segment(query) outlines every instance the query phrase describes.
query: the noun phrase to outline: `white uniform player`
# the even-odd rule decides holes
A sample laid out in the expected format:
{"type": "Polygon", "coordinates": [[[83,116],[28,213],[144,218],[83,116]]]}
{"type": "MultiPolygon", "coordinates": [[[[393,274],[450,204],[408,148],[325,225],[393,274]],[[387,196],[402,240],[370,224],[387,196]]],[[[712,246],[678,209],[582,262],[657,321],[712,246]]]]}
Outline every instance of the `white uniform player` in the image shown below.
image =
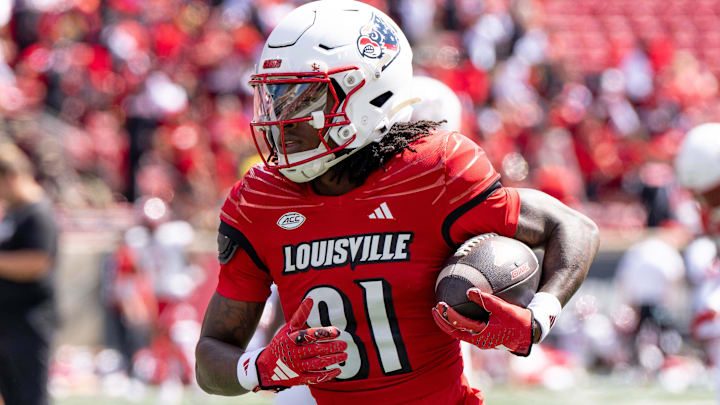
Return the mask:
{"type": "Polygon", "coordinates": [[[676,247],[658,237],[651,237],[637,243],[629,248],[619,263],[616,276],[619,290],[624,300],[634,307],[666,305],[673,299],[673,295],[677,295],[677,287],[679,287],[685,272],[683,260],[676,247]]]}
{"type": "Polygon", "coordinates": [[[416,120],[447,121],[440,128],[452,131],[461,131],[461,126],[462,110],[460,100],[452,89],[442,82],[434,78],[423,76],[414,76],[412,86],[412,95],[420,100],[415,104],[413,104],[413,111],[411,120],[416,120]]]}
{"type": "MultiPolygon", "coordinates": [[[[720,257],[719,253],[720,237],[720,123],[706,123],[693,128],[686,136],[675,161],[676,171],[681,185],[692,191],[700,206],[704,230],[704,236],[691,244],[686,250],[686,262],[688,278],[694,287],[692,332],[694,337],[703,343],[709,358],[716,370],[720,365],[720,257]]],[[[719,402],[720,404],[720,374],[715,375],[719,402]]]]}

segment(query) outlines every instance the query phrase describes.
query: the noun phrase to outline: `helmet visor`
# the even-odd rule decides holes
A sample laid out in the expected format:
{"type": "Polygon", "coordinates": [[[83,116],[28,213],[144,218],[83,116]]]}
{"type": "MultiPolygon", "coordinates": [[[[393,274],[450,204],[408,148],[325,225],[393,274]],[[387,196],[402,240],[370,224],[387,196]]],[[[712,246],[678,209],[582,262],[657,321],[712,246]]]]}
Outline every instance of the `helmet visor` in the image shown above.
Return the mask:
{"type": "Polygon", "coordinates": [[[312,112],[321,111],[328,113],[334,108],[335,100],[329,94],[327,82],[315,81],[305,81],[297,80],[297,82],[283,83],[259,83],[254,85],[254,123],[268,123],[288,120],[310,116],[312,112]]]}

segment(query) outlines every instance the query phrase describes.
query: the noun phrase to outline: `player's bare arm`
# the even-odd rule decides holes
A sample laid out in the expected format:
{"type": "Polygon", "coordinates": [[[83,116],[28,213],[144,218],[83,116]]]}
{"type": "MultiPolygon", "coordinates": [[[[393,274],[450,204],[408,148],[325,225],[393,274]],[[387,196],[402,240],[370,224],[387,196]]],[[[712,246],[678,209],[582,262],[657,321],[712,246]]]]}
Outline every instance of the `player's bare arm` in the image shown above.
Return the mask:
{"type": "Polygon", "coordinates": [[[582,214],[570,208],[551,196],[533,189],[517,189],[521,199],[520,214],[515,238],[534,248],[544,248],[543,270],[539,290],[555,295],[564,306],[581,285],[597,252],[599,243],[599,232],[595,223],[582,214]]]}
{"type": "Polygon", "coordinates": [[[22,250],[14,251],[0,252],[0,276],[14,281],[25,282],[37,280],[45,276],[50,269],[52,259],[49,254],[42,250],[22,250]]]}
{"type": "Polygon", "coordinates": [[[238,395],[248,392],[238,382],[236,369],[238,361],[254,332],[260,319],[265,303],[261,302],[246,302],[229,299],[215,293],[212,298],[206,311],[200,338],[196,350],[196,376],[198,383],[206,392],[219,395],[238,395]]]}
{"type": "MultiPolygon", "coordinates": [[[[533,189],[517,189],[522,203],[515,238],[534,248],[544,248],[545,252],[539,291],[554,295],[564,306],[581,285],[597,252],[599,243],[599,232],[595,223],[582,214],[568,207],[549,195],[533,189]]],[[[540,337],[540,333],[533,333],[533,339],[536,344],[540,337]]],[[[539,326],[535,324],[534,329],[539,326]]]]}

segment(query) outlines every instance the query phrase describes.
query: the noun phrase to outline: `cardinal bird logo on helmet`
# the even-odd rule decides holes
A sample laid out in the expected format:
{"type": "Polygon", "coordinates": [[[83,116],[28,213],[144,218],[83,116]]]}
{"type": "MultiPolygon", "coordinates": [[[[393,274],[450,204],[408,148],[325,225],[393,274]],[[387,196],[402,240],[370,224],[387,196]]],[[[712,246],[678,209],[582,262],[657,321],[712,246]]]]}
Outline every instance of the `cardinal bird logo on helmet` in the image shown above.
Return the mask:
{"type": "Polygon", "coordinates": [[[395,29],[381,18],[372,13],[371,20],[360,29],[360,35],[357,41],[358,50],[363,57],[374,59],[380,59],[386,62],[381,65],[383,71],[395,58],[400,51],[400,44],[395,29]]]}

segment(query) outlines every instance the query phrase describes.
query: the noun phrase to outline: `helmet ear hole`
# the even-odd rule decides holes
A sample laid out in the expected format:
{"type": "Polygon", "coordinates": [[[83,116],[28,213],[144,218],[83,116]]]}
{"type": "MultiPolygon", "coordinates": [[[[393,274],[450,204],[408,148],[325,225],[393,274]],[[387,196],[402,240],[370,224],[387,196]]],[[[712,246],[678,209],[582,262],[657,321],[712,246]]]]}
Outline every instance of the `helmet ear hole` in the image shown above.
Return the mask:
{"type": "Polygon", "coordinates": [[[386,91],[369,102],[374,106],[380,108],[393,96],[393,92],[391,91],[386,91]]]}

